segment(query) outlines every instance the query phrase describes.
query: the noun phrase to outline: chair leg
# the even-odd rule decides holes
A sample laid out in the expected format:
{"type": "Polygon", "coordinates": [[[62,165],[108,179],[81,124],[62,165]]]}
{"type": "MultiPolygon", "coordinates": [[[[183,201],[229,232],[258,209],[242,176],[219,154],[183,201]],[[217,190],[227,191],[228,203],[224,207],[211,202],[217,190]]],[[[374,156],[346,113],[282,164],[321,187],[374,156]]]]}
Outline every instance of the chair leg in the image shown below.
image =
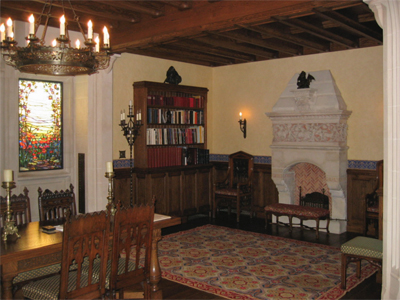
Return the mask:
{"type": "Polygon", "coordinates": [[[356,266],[356,274],[357,278],[360,278],[361,276],[361,259],[359,259],[358,261],[357,259],[356,266]]]}
{"type": "Polygon", "coordinates": [[[341,289],[345,290],[346,288],[346,281],[347,263],[347,257],[346,255],[342,253],[341,260],[341,289]]]}

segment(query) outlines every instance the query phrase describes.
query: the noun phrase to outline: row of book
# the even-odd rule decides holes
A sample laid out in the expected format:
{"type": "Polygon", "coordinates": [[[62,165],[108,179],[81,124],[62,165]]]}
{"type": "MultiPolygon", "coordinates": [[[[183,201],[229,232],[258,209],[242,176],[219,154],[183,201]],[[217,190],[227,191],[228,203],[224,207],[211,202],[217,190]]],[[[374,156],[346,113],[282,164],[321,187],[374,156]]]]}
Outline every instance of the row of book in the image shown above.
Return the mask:
{"type": "Polygon", "coordinates": [[[190,144],[197,144],[204,143],[205,137],[204,126],[193,126],[195,127],[183,128],[147,128],[146,135],[147,141],[147,145],[174,145],[181,144],[179,145],[190,144]]]}
{"type": "Polygon", "coordinates": [[[203,111],[199,110],[173,110],[162,108],[163,109],[155,108],[148,108],[147,117],[147,122],[154,124],[204,124],[204,118],[203,111]]]}
{"type": "Polygon", "coordinates": [[[163,167],[180,166],[192,165],[207,164],[209,163],[209,150],[207,149],[196,148],[186,147],[152,147],[147,149],[148,159],[148,167],[151,168],[163,167]]]}
{"type": "Polygon", "coordinates": [[[204,108],[205,102],[205,98],[202,96],[192,96],[188,97],[178,96],[165,96],[152,94],[147,96],[147,104],[149,105],[172,106],[181,107],[200,108],[204,108]]]}

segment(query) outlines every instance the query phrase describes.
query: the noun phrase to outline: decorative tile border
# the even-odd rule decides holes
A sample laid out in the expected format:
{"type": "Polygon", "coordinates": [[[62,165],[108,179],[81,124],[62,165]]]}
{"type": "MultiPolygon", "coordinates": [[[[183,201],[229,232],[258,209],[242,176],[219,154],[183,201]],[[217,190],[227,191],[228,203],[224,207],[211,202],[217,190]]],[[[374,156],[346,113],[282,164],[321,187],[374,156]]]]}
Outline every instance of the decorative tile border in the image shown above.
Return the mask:
{"type": "MultiPolygon", "coordinates": [[[[354,160],[348,160],[348,169],[352,169],[376,170],[377,161],[354,160]]],[[[130,168],[130,159],[119,159],[113,161],[113,165],[115,169],[122,168],[130,168]]],[[[210,154],[210,161],[219,161],[226,162],[230,159],[228,154],[210,154]]],[[[255,156],[254,161],[257,164],[271,164],[271,156],[255,156]]],[[[134,167],[134,160],[133,158],[132,163],[134,167]]]]}

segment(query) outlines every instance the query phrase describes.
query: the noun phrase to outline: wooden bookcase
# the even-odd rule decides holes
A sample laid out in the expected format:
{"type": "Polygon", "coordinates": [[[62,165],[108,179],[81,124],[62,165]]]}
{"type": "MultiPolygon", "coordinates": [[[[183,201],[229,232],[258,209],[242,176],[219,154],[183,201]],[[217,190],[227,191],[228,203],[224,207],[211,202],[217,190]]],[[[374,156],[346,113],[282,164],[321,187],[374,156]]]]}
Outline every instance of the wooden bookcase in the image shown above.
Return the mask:
{"type": "MultiPolygon", "coordinates": [[[[146,203],[154,196],[156,197],[156,212],[161,214],[174,215],[185,217],[197,213],[209,213],[211,209],[213,179],[212,164],[208,163],[188,164],[183,164],[174,151],[178,148],[199,149],[203,153],[207,148],[207,88],[174,85],[144,81],[133,83],[134,93],[134,114],[141,113],[142,127],[134,145],[133,194],[133,202],[137,204],[146,203]],[[174,132],[175,142],[170,136],[165,139],[166,143],[159,145],[149,145],[147,132],[153,130],[174,132]],[[200,127],[204,128],[201,141],[182,141],[177,138],[177,129],[186,132],[200,127]],[[195,120],[197,114],[197,122],[175,121],[180,112],[181,119],[186,115],[186,120],[190,119],[195,120]],[[162,154],[158,157],[150,157],[149,154],[155,149],[162,154]],[[154,116],[149,116],[147,112],[153,112],[154,116]],[[166,124],[167,117],[172,120],[166,124]],[[176,158],[171,162],[171,156],[176,158]],[[160,96],[164,97],[162,103],[160,96]],[[175,104],[171,103],[175,98],[175,104]]],[[[117,169],[114,184],[115,200],[120,201],[128,207],[130,198],[130,171],[127,167],[123,169],[117,169]]]]}
{"type": "Polygon", "coordinates": [[[207,152],[207,88],[168,84],[145,81],[133,83],[134,91],[134,107],[135,115],[140,112],[143,125],[135,142],[134,149],[134,156],[135,168],[152,168],[169,167],[208,163],[206,158],[207,152]],[[185,160],[186,155],[189,161],[185,160]],[[198,148],[193,150],[189,148],[198,148]]]}

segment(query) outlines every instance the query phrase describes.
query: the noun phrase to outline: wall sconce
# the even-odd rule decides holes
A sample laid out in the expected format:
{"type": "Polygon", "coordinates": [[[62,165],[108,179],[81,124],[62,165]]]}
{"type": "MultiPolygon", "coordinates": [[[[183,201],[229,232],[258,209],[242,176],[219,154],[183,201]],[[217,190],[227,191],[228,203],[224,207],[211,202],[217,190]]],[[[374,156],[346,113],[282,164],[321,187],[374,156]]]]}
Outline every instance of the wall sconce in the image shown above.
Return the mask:
{"type": "Polygon", "coordinates": [[[243,133],[244,138],[246,138],[246,119],[243,119],[242,121],[242,112],[240,112],[239,115],[239,122],[238,120],[240,127],[240,129],[243,133]]]}

